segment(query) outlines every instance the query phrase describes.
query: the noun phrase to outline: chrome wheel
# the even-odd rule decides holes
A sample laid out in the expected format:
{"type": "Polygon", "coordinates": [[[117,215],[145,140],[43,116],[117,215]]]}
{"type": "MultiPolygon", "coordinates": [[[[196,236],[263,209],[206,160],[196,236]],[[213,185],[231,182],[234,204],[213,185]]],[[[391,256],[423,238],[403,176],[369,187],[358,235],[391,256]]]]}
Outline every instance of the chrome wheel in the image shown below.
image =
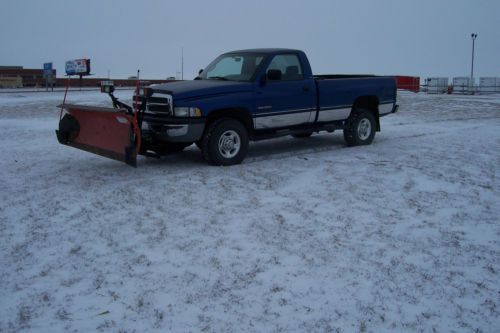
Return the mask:
{"type": "Polygon", "coordinates": [[[241,141],[240,137],[236,131],[230,130],[226,130],[220,137],[218,143],[218,148],[221,155],[225,158],[230,159],[236,156],[240,150],[241,146],[241,141]]]}
{"type": "Polygon", "coordinates": [[[358,136],[360,140],[365,140],[369,138],[371,134],[371,127],[372,127],[370,122],[369,119],[364,118],[359,122],[357,130],[358,136]]]}

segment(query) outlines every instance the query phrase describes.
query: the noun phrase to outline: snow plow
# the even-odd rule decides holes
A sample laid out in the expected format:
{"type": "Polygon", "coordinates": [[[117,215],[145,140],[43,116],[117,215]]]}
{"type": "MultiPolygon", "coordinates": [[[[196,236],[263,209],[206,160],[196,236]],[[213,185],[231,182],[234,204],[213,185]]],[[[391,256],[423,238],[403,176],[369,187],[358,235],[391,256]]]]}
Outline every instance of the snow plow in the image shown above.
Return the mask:
{"type": "Polygon", "coordinates": [[[108,93],[112,100],[114,108],[71,104],[64,103],[60,105],[61,111],[59,125],[56,135],[59,143],[126,163],[131,166],[137,167],[137,155],[141,148],[141,133],[138,120],[137,98],[136,96],[135,110],[131,107],[119,101],[113,94],[114,88],[112,84],[106,83],[101,84],[101,92],[108,93]]]}

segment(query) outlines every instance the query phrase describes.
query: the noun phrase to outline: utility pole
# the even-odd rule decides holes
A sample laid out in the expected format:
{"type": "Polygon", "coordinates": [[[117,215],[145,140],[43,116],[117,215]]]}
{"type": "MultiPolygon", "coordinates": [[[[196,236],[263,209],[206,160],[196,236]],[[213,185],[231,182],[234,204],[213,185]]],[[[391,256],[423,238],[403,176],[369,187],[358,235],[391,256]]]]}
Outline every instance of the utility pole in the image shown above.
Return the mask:
{"type": "Polygon", "coordinates": [[[478,35],[477,33],[473,33],[471,34],[472,42],[472,56],[471,73],[471,86],[472,84],[473,75],[474,65],[474,57],[475,43],[475,39],[476,39],[478,35]]]}

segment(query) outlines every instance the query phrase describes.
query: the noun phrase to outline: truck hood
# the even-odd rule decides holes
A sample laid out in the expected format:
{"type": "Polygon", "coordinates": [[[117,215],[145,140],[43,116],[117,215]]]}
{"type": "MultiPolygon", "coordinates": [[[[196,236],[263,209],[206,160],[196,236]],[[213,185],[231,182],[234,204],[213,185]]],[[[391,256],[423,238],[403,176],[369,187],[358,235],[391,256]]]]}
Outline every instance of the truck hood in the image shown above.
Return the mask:
{"type": "Polygon", "coordinates": [[[200,98],[213,95],[252,91],[252,83],[248,82],[223,81],[221,80],[192,80],[188,81],[170,82],[162,84],[152,85],[151,88],[155,91],[171,93],[176,100],[200,98]]]}

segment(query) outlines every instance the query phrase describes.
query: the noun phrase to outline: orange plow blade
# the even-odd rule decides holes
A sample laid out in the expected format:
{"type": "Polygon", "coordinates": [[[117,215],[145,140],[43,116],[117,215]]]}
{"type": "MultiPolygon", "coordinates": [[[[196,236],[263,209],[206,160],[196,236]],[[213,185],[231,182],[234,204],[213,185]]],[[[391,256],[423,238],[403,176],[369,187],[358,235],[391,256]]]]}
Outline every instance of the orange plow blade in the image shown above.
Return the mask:
{"type": "Polygon", "coordinates": [[[137,126],[134,116],[123,109],[101,107],[70,104],[64,104],[60,106],[66,111],[59,123],[59,128],[56,133],[59,142],[63,144],[106,157],[116,160],[124,162],[129,165],[136,167],[136,159],[139,148],[136,143],[140,141],[140,131],[137,126]]]}

